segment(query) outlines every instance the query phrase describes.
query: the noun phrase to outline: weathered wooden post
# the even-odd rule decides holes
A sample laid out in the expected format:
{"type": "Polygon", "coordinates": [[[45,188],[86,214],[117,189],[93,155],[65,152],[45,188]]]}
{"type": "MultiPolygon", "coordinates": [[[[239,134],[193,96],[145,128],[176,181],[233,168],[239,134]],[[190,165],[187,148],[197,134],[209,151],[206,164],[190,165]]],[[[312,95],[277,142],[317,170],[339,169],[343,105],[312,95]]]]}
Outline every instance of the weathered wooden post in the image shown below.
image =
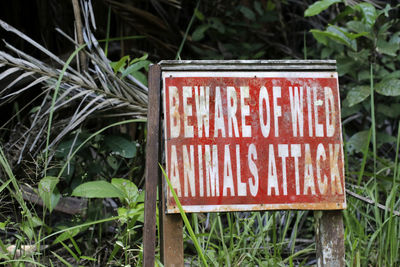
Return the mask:
{"type": "Polygon", "coordinates": [[[344,235],[343,218],[342,211],[332,210],[334,211],[315,211],[315,216],[316,246],[317,266],[332,267],[345,267],[345,258],[344,235]]]}
{"type": "Polygon", "coordinates": [[[157,188],[160,178],[160,170],[158,164],[160,162],[161,142],[161,115],[160,111],[161,105],[161,86],[160,82],[161,74],[161,69],[159,65],[151,65],[149,71],[149,82],[148,86],[149,90],[148,96],[149,100],[148,110],[146,160],[145,198],[144,224],[143,241],[144,249],[143,247],[143,260],[145,267],[154,266],[154,259],[156,240],[156,212],[157,188]]]}
{"type": "MultiPolygon", "coordinates": [[[[344,266],[343,222],[340,210],[346,208],[339,92],[335,61],[323,60],[289,61],[275,60],[265,60],[234,61],[161,61],[158,66],[157,81],[150,82],[149,87],[158,85],[156,98],[149,92],[150,98],[158,102],[149,102],[149,130],[153,119],[160,122],[160,112],[153,114],[160,105],[159,91],[162,90],[165,168],[185,212],[203,212],[265,210],[315,210],[318,266],[344,266]]],[[[166,266],[183,266],[182,223],[178,214],[179,210],[170,192],[162,181],[160,197],[162,201],[160,221],[162,259],[166,266]]],[[[153,201],[146,206],[145,233],[156,233],[147,223],[155,220],[146,216],[155,216],[155,197],[148,191],[155,190],[154,184],[146,181],[146,201],[153,201]]],[[[160,175],[153,169],[155,159],[159,160],[159,154],[153,156],[148,150],[147,165],[147,179],[154,179],[152,175],[160,175]]],[[[149,258],[154,257],[154,245],[145,245],[145,265],[151,262],[149,258]]],[[[155,242],[155,238],[145,238],[145,242],[155,242]]],[[[154,141],[147,146],[154,148],[154,141]]],[[[155,74],[152,67],[150,77],[155,74]]],[[[152,138],[159,140],[160,136],[152,138]]]]}

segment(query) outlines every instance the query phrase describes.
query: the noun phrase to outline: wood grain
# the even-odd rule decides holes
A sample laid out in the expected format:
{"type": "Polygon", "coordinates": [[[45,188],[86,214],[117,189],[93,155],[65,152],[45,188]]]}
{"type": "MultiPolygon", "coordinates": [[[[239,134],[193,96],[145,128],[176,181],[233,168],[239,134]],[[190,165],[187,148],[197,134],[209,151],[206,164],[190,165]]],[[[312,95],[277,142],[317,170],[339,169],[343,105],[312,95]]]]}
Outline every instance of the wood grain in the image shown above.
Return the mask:
{"type": "Polygon", "coordinates": [[[317,267],[345,267],[345,257],[344,234],[343,218],[342,211],[315,211],[316,245],[317,267]]]}
{"type": "Polygon", "coordinates": [[[154,267],[154,263],[156,239],[156,213],[157,191],[157,186],[160,175],[160,169],[158,165],[160,158],[160,91],[160,80],[161,70],[159,65],[151,65],[149,71],[149,95],[147,131],[146,162],[145,198],[144,225],[143,241],[144,245],[143,252],[143,266],[148,267],[154,267]]]}

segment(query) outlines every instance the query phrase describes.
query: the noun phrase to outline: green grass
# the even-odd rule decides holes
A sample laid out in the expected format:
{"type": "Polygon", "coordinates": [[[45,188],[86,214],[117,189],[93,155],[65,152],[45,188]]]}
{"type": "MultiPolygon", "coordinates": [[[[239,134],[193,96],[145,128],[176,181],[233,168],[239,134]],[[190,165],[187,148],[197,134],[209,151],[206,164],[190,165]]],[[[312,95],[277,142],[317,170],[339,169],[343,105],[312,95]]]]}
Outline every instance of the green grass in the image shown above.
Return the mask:
{"type": "MultiPolygon", "coordinates": [[[[216,266],[304,266],[315,263],[314,222],[310,212],[304,211],[254,212],[214,213],[206,214],[192,214],[188,217],[181,211],[189,235],[185,234],[185,261],[195,266],[201,264],[198,255],[202,258],[203,253],[208,264],[216,266]],[[193,252],[191,241],[196,248],[197,254],[193,252]]],[[[400,266],[400,218],[394,213],[400,210],[399,186],[400,176],[399,156],[400,140],[400,121],[398,126],[394,159],[384,158],[378,154],[376,135],[376,131],[373,74],[373,68],[371,64],[371,97],[370,101],[371,119],[371,126],[366,144],[362,150],[362,157],[358,158],[358,165],[350,165],[346,164],[348,188],[356,190],[357,194],[369,199],[369,202],[347,195],[348,208],[342,212],[345,228],[346,266],[400,266]]],[[[350,155],[346,155],[346,161],[350,155]]]]}
{"type": "MultiPolygon", "coordinates": [[[[185,225],[184,234],[185,261],[193,266],[304,266],[315,264],[314,219],[311,212],[307,211],[234,212],[230,213],[185,214],[167,176],[166,179],[172,192],[185,225]]],[[[377,142],[377,129],[380,121],[376,117],[374,78],[374,65],[370,64],[370,100],[369,104],[370,116],[367,116],[369,132],[365,145],[362,149],[361,155],[347,155],[348,150],[345,146],[346,178],[348,188],[371,201],[367,202],[348,195],[347,200],[348,208],[343,213],[345,229],[346,266],[400,266],[400,218],[396,215],[400,208],[399,186],[400,176],[399,156],[400,144],[400,120],[397,125],[397,135],[394,153],[390,154],[391,158],[384,157],[379,149],[377,142]],[[384,205],[387,209],[382,209],[378,204],[384,205]]],[[[141,229],[142,224],[132,223],[123,229],[118,221],[124,216],[114,216],[99,218],[93,221],[79,222],[72,226],[59,230],[46,225],[38,225],[38,217],[34,209],[22,198],[21,185],[0,146],[0,164],[3,170],[4,176],[0,178],[0,193],[6,191],[17,204],[21,215],[12,225],[18,232],[15,244],[18,246],[34,244],[39,250],[42,244],[48,244],[59,242],[64,250],[62,255],[53,251],[46,254],[27,254],[16,260],[13,254],[4,252],[9,243],[0,240],[1,253],[1,263],[13,266],[22,266],[26,264],[41,266],[48,262],[53,266],[53,261],[45,259],[51,255],[66,266],[74,266],[63,258],[64,254],[71,256],[78,265],[81,260],[96,261],[96,258],[85,254],[84,243],[74,237],[77,233],[115,221],[120,227],[114,237],[115,243],[110,245],[113,251],[107,256],[109,264],[127,265],[133,257],[136,263],[140,264],[142,255],[141,238],[130,234],[141,229]]],[[[53,120],[53,111],[62,79],[71,61],[86,46],[81,46],[73,52],[63,67],[56,83],[52,98],[47,129],[46,148],[48,148],[53,120]]],[[[125,120],[107,126],[88,136],[67,158],[58,174],[59,178],[80,149],[103,132],[113,127],[145,120],[125,120]]],[[[105,40],[105,52],[107,56],[109,41],[142,38],[144,36],[136,36],[116,38],[109,38],[111,12],[109,8],[107,20],[107,36],[105,40]]],[[[193,13],[177,52],[179,59],[195,17],[193,13]]],[[[49,150],[45,148],[45,163],[44,172],[46,175],[49,150]]],[[[307,58],[306,34],[304,36],[304,58],[307,58]]],[[[102,227],[98,227],[98,238],[101,242],[102,227]]],[[[90,242],[96,238],[93,230],[89,236],[90,242]]],[[[22,109],[17,108],[14,116],[18,117],[22,109]]],[[[46,222],[45,214],[40,221],[46,222]]],[[[162,264],[156,259],[157,266],[162,264]]],[[[195,10],[199,7],[198,1],[195,10]]]]}

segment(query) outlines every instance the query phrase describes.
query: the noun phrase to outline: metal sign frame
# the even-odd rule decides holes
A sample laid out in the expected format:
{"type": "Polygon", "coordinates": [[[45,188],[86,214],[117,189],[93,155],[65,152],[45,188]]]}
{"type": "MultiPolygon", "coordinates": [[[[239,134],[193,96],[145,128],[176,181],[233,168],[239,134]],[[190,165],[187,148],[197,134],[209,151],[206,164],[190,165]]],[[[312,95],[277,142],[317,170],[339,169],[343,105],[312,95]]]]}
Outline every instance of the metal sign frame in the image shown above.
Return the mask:
{"type": "MultiPolygon", "coordinates": [[[[332,60],[234,60],[222,61],[196,60],[194,61],[163,61],[150,67],[149,78],[148,133],[146,159],[146,183],[144,241],[144,266],[154,266],[154,255],[156,239],[155,235],[157,187],[160,198],[159,206],[160,216],[159,230],[161,234],[160,246],[161,250],[161,258],[165,266],[183,266],[183,246],[182,221],[179,214],[167,214],[167,204],[164,196],[167,191],[165,181],[161,177],[158,163],[161,162],[163,152],[161,148],[163,144],[161,123],[162,119],[162,81],[163,73],[195,72],[200,74],[214,71],[233,72],[282,72],[289,73],[300,72],[329,73],[336,72],[336,61],[332,60]]],[[[342,215],[341,211],[334,210],[330,211],[315,211],[317,266],[344,266],[344,235],[342,215]]],[[[340,209],[345,208],[345,204],[335,208],[340,209]]],[[[287,209],[288,207],[281,206],[276,209],[287,209]]],[[[299,206],[293,209],[304,209],[299,206]]],[[[322,206],[317,209],[327,209],[322,206]]]]}

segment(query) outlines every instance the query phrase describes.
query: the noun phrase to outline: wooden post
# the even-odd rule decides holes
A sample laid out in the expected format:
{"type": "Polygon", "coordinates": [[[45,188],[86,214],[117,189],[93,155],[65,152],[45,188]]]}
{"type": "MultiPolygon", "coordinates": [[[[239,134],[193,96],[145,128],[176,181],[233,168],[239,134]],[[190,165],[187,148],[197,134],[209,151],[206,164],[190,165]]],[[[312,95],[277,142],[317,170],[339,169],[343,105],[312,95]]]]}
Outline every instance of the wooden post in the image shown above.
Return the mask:
{"type": "Polygon", "coordinates": [[[149,71],[149,87],[148,97],[149,101],[148,110],[147,136],[146,159],[145,201],[144,220],[144,226],[143,241],[144,245],[143,252],[143,267],[154,267],[155,248],[156,240],[156,213],[157,191],[157,187],[160,175],[160,169],[158,164],[160,161],[160,109],[161,105],[160,101],[161,85],[160,87],[161,69],[159,65],[151,65],[149,71]]]}
{"type": "Polygon", "coordinates": [[[344,235],[343,216],[341,210],[333,210],[331,211],[315,211],[314,215],[315,217],[316,245],[317,267],[345,267],[345,258],[344,235]]]}
{"type": "Polygon", "coordinates": [[[159,214],[160,247],[160,251],[161,261],[165,267],[184,267],[183,233],[183,222],[180,214],[166,214],[166,207],[167,205],[165,197],[168,191],[167,188],[168,186],[164,177],[161,177],[159,184],[159,198],[160,196],[159,206],[160,216],[159,214]]]}
{"type": "MultiPolygon", "coordinates": [[[[160,202],[162,206],[159,210],[162,210],[162,215],[160,215],[161,241],[160,239],[161,247],[161,260],[165,267],[184,267],[183,235],[183,224],[182,219],[180,214],[165,214],[166,204],[166,200],[163,194],[162,199],[160,202]]],[[[166,193],[167,191],[167,187],[165,179],[162,178],[162,188],[164,188],[163,192],[166,193]]]]}

